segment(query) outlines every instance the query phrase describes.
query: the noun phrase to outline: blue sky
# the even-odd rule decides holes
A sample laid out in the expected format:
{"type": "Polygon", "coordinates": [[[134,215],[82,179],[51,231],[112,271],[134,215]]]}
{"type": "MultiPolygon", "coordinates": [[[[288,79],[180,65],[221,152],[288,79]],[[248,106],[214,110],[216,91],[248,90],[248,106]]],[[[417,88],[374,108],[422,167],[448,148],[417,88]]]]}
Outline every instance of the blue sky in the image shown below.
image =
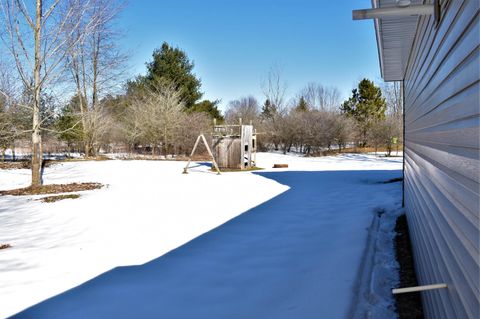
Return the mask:
{"type": "Polygon", "coordinates": [[[119,21],[119,25],[125,32],[121,45],[131,52],[130,74],[145,73],[145,63],[151,59],[151,53],[165,41],[184,50],[195,63],[194,71],[202,81],[202,89],[208,99],[222,99],[222,109],[230,100],[247,95],[253,95],[263,102],[261,83],[272,66],[278,65],[288,86],[288,95],[293,96],[309,82],[318,82],[328,86],[337,86],[343,97],[347,97],[357,81],[365,76],[377,82],[381,82],[374,31],[373,21],[351,21],[351,10],[371,7],[371,0],[342,0],[336,1],[314,0],[151,0],[130,0],[119,21]]]}

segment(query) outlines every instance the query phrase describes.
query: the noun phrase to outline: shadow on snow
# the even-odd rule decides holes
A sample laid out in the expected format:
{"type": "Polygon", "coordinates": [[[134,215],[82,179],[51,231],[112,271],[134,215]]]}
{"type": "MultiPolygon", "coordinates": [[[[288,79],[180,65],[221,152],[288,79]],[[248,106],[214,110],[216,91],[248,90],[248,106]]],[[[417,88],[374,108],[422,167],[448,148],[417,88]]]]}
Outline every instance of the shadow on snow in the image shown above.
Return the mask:
{"type": "Polygon", "coordinates": [[[20,312],[13,318],[303,318],[345,318],[353,298],[354,287],[374,209],[401,202],[401,183],[383,184],[379,182],[402,176],[400,171],[379,171],[269,172],[254,173],[289,186],[289,190],[162,256],[142,265],[115,268],[81,285],[20,312]]]}

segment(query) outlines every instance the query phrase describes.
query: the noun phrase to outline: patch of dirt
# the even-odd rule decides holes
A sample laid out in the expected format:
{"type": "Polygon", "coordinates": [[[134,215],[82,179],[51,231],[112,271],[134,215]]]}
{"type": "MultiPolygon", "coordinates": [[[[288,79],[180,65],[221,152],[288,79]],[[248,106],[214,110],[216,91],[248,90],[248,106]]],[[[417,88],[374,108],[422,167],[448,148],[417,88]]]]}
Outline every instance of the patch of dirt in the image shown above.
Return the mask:
{"type": "Polygon", "coordinates": [[[8,161],[3,161],[5,162],[0,162],[0,169],[29,169],[31,165],[31,162],[29,161],[14,161],[16,162],[8,161]]]}
{"type": "Polygon", "coordinates": [[[7,249],[7,248],[11,248],[12,246],[9,244],[0,244],[0,250],[7,249]]]}
{"type": "Polygon", "coordinates": [[[105,185],[98,183],[72,183],[70,184],[57,184],[43,185],[39,187],[29,187],[17,189],[12,190],[0,191],[0,195],[12,195],[14,196],[31,195],[56,194],[82,191],[102,188],[105,185]]]}
{"type": "MultiPolygon", "coordinates": [[[[348,147],[350,148],[345,148],[341,150],[341,151],[337,149],[335,150],[326,150],[313,153],[309,155],[310,157],[333,156],[348,153],[362,154],[369,153],[373,153],[375,152],[375,148],[371,147],[348,147]]],[[[397,157],[396,147],[395,146],[391,152],[390,158],[391,157],[397,157]]],[[[387,152],[386,148],[381,147],[377,149],[377,152],[387,152]]],[[[403,146],[401,145],[400,144],[398,148],[399,152],[403,151],[403,146]]]]}
{"type": "MultiPolygon", "coordinates": [[[[395,230],[397,234],[395,239],[396,253],[396,259],[400,266],[400,282],[399,287],[407,287],[418,286],[418,282],[416,277],[410,238],[409,235],[406,215],[404,214],[397,219],[395,230]]],[[[395,297],[397,311],[400,319],[423,319],[424,317],[420,292],[411,292],[413,293],[396,294],[395,297]]]]}
{"type": "Polygon", "coordinates": [[[39,199],[39,201],[46,203],[51,203],[66,199],[76,199],[80,197],[80,194],[68,194],[64,195],[59,195],[43,197],[44,198],[39,199]]]}

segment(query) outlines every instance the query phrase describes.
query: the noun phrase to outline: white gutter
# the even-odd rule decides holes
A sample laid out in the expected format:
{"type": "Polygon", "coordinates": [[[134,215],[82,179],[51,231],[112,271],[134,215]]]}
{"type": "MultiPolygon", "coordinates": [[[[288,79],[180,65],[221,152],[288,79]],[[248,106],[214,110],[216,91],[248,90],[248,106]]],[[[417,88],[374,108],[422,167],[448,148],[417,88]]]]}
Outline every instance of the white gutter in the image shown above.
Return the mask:
{"type": "MultiPolygon", "coordinates": [[[[384,70],[383,51],[383,47],[380,34],[380,28],[379,19],[374,19],[374,25],[376,37],[377,46],[379,61],[381,77],[384,78],[384,70]]],[[[372,0],[372,8],[377,9],[379,6],[378,0],[372,0]]]]}
{"type": "Polygon", "coordinates": [[[424,5],[413,5],[402,7],[404,6],[399,6],[380,8],[353,10],[352,15],[353,20],[373,19],[393,17],[417,16],[420,15],[434,15],[434,5],[430,4],[426,4],[424,5]]]}

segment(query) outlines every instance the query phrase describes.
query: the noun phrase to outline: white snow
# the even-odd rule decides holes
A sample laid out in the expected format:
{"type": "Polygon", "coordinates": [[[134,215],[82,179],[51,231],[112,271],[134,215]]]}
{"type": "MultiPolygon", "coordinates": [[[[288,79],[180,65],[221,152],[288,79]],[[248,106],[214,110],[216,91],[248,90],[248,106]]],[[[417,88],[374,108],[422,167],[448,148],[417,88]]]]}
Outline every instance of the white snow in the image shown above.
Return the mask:
{"type": "MultiPolygon", "coordinates": [[[[401,200],[401,183],[383,184],[379,182],[401,176],[401,159],[349,154],[335,157],[310,158],[260,153],[257,166],[268,168],[259,172],[236,172],[219,175],[210,172],[207,166],[198,164],[186,175],[181,174],[185,162],[163,161],[130,161],[68,162],[47,168],[44,175],[45,183],[99,182],[108,186],[99,190],[81,192],[81,198],[50,203],[36,201],[40,196],[13,197],[0,195],[0,243],[8,243],[14,247],[0,251],[0,317],[10,316],[30,306],[37,305],[20,314],[20,318],[122,318],[315,318],[319,317],[342,318],[358,315],[358,311],[381,314],[375,318],[393,317],[389,288],[395,281],[395,263],[391,261],[392,221],[401,200]],[[387,222],[377,221],[379,232],[369,232],[380,209],[384,209],[387,222]],[[289,163],[289,169],[270,169],[274,163],[289,163]],[[365,279],[364,273],[373,268],[378,277],[365,279]],[[73,290],[69,290],[99,275],[100,276],[73,290]],[[370,255],[365,253],[368,246],[374,247],[370,255]],[[378,239],[370,246],[371,236],[378,239]],[[363,298],[367,293],[377,298],[363,298]],[[63,295],[43,301],[66,291],[63,295]],[[368,255],[372,263],[364,260],[368,255]]],[[[29,185],[29,170],[0,170],[0,189],[10,189],[29,185]]]]}

